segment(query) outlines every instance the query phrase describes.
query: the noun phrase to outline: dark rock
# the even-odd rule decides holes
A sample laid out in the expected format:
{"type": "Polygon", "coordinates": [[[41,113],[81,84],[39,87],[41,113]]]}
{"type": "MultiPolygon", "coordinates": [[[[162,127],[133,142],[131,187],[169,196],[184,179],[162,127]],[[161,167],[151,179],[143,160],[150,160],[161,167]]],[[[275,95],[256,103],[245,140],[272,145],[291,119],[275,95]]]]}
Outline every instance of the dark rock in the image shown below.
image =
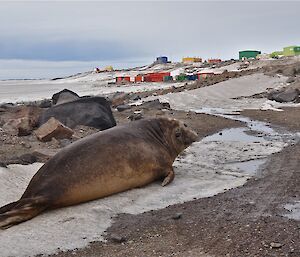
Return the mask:
{"type": "Polygon", "coordinates": [[[37,159],[35,155],[27,153],[28,154],[24,154],[19,157],[20,161],[21,159],[21,164],[31,164],[37,161],[37,159]]]}
{"type": "Polygon", "coordinates": [[[295,78],[293,77],[289,77],[286,82],[289,83],[293,83],[295,80],[295,78]]]}
{"type": "Polygon", "coordinates": [[[161,103],[157,98],[156,100],[145,102],[144,102],[142,106],[145,108],[150,109],[155,109],[159,110],[164,109],[170,109],[170,107],[169,103],[161,103]]]}
{"type": "Polygon", "coordinates": [[[115,108],[120,112],[130,109],[131,109],[131,106],[129,105],[120,105],[115,108]]]}
{"type": "Polygon", "coordinates": [[[132,95],[131,95],[129,99],[133,101],[137,101],[142,99],[141,98],[139,95],[135,94],[134,94],[132,95]]]}
{"type": "Polygon", "coordinates": [[[38,106],[41,108],[49,108],[53,105],[52,104],[51,100],[45,99],[47,100],[42,100],[38,106]]]}
{"type": "Polygon", "coordinates": [[[70,128],[73,128],[78,125],[83,125],[96,128],[102,130],[110,128],[116,125],[116,122],[114,118],[108,101],[103,97],[89,97],[85,98],[81,98],[74,101],[56,105],[50,108],[44,112],[41,116],[39,121],[39,125],[41,125],[48,121],[52,117],[58,120],[62,123],[70,128]]]}
{"type": "Polygon", "coordinates": [[[139,120],[145,117],[141,114],[143,113],[133,113],[135,114],[131,114],[128,118],[129,119],[132,121],[137,120],[139,120]]]}
{"type": "Polygon", "coordinates": [[[20,156],[17,156],[13,157],[5,163],[5,165],[10,164],[17,164],[26,165],[31,164],[38,161],[37,160],[37,159],[35,155],[31,153],[26,153],[28,154],[24,154],[20,156]]]}
{"type": "Polygon", "coordinates": [[[268,95],[268,99],[271,100],[273,100],[279,102],[291,102],[295,101],[298,97],[299,95],[299,91],[298,89],[288,88],[283,91],[279,92],[272,92],[268,95]]]}
{"type": "Polygon", "coordinates": [[[41,162],[43,163],[47,161],[55,155],[59,150],[57,149],[38,149],[40,150],[36,150],[31,154],[34,155],[36,157],[37,161],[37,162],[41,162]]]}
{"type": "Polygon", "coordinates": [[[15,105],[12,103],[3,103],[5,104],[1,104],[0,107],[0,108],[7,109],[12,107],[15,105]]]}
{"type": "Polygon", "coordinates": [[[57,105],[69,102],[76,100],[80,98],[79,95],[72,91],[67,89],[63,89],[63,90],[57,93],[52,96],[52,101],[53,105],[57,105]]]}
{"type": "Polygon", "coordinates": [[[65,147],[72,143],[73,142],[69,139],[61,139],[60,141],[60,145],[61,147],[65,147]]]}
{"type": "Polygon", "coordinates": [[[7,168],[7,164],[3,162],[0,162],[0,167],[2,167],[7,168]]]}

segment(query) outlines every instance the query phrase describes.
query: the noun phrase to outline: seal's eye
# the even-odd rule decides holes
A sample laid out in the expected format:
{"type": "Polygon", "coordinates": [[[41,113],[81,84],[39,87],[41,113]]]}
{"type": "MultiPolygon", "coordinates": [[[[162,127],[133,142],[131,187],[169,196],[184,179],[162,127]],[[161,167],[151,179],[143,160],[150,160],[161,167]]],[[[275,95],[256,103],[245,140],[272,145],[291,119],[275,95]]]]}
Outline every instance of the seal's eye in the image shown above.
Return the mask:
{"type": "Polygon", "coordinates": [[[184,123],[184,127],[187,127],[187,124],[184,123]]]}
{"type": "Polygon", "coordinates": [[[175,137],[177,138],[181,137],[182,134],[180,130],[177,130],[175,133],[175,137]]]}

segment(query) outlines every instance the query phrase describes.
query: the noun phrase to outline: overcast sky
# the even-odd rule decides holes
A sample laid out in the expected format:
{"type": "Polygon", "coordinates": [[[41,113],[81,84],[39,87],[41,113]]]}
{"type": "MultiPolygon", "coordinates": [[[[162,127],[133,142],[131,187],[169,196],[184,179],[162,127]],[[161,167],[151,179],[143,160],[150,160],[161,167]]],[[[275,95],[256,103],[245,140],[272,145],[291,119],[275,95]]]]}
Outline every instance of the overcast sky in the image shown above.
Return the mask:
{"type": "Polygon", "coordinates": [[[28,1],[18,2],[8,2],[0,1],[0,59],[14,59],[58,61],[77,61],[114,60],[150,58],[160,55],[166,55],[175,60],[184,56],[198,56],[206,58],[216,57],[223,58],[237,58],[239,49],[257,49],[266,52],[278,50],[287,45],[300,44],[300,20],[299,16],[300,2],[242,1],[228,2],[230,1],[211,2],[195,1],[191,2],[183,1],[159,1],[146,2],[112,1],[108,2],[98,1],[32,2],[28,1]]]}

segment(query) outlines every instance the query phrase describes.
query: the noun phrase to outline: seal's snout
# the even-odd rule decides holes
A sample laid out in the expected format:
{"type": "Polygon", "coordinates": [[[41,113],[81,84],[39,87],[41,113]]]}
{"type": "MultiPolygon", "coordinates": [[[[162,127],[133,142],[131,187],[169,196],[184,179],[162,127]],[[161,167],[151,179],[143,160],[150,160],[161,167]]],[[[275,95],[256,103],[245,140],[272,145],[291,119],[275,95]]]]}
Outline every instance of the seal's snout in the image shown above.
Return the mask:
{"type": "Polygon", "coordinates": [[[198,137],[198,136],[196,132],[190,129],[184,128],[185,140],[185,145],[189,146],[190,145],[194,142],[197,141],[198,137]]]}
{"type": "Polygon", "coordinates": [[[193,142],[197,141],[198,137],[198,135],[195,131],[191,130],[189,130],[190,136],[190,137],[192,141],[193,142]]]}

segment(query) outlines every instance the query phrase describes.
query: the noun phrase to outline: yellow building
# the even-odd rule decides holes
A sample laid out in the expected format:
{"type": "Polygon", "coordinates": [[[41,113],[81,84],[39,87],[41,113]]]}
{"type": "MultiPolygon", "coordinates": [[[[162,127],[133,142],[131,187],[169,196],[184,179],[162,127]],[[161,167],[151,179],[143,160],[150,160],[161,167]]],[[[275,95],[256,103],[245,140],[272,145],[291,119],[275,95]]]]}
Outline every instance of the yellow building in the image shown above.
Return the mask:
{"type": "Polygon", "coordinates": [[[196,57],[184,57],[183,59],[182,57],[182,62],[185,63],[189,63],[202,62],[202,58],[196,57]]]}
{"type": "Polygon", "coordinates": [[[103,69],[106,71],[114,71],[114,70],[112,66],[107,66],[103,69]]]}

